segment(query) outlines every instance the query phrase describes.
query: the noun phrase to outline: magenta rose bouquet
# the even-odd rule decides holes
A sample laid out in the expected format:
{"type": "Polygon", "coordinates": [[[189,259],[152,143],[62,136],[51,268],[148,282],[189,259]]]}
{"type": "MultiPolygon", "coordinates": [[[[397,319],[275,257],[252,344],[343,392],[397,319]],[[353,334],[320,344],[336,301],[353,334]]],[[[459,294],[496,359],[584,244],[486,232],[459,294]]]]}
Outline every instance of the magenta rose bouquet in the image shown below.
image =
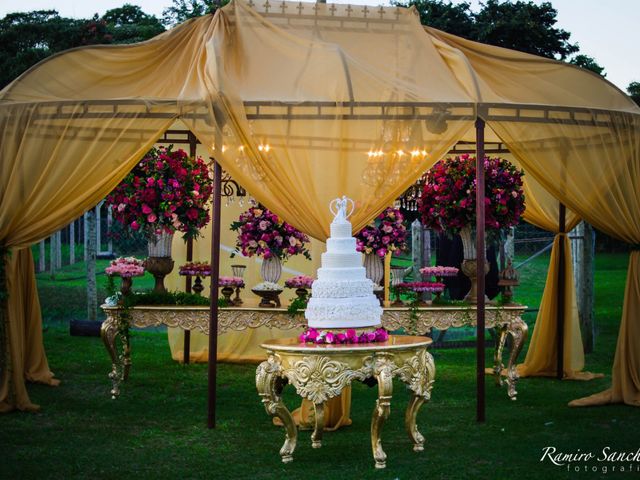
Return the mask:
{"type": "Polygon", "coordinates": [[[211,275],[211,264],[202,262],[191,262],[184,264],[179,267],[179,275],[188,276],[198,276],[203,277],[211,275]]]}
{"type": "MultiPolygon", "coordinates": [[[[451,234],[459,233],[462,228],[475,225],[476,211],[476,175],[475,158],[465,154],[437,162],[426,174],[426,181],[419,202],[419,210],[422,216],[423,225],[434,230],[451,234]]],[[[524,172],[505,159],[485,157],[484,163],[485,175],[485,225],[489,233],[497,234],[509,227],[517,225],[525,209],[522,177],[524,172]]]]}
{"type": "Polygon", "coordinates": [[[407,290],[419,293],[425,292],[434,293],[442,293],[445,288],[445,284],[438,282],[404,282],[399,284],[396,288],[400,290],[407,290]]]}
{"type": "Polygon", "coordinates": [[[357,251],[367,254],[374,253],[383,258],[389,251],[398,254],[407,248],[406,238],[407,236],[407,230],[403,222],[404,218],[401,212],[393,207],[389,207],[380,214],[373,222],[366,226],[356,234],[356,247],[357,251]]]}
{"type": "Polygon", "coordinates": [[[279,219],[279,217],[264,207],[259,205],[251,208],[240,215],[239,219],[231,224],[231,230],[239,232],[236,243],[236,251],[233,255],[238,252],[247,257],[255,255],[261,256],[267,259],[274,257],[285,259],[296,254],[303,254],[307,259],[311,258],[306,245],[309,241],[309,237],[289,224],[279,219]]]}
{"type": "Polygon", "coordinates": [[[105,268],[105,273],[109,276],[119,276],[125,278],[135,277],[144,275],[145,270],[143,261],[135,258],[136,257],[120,257],[111,261],[109,266],[105,268]]]}
{"type": "Polygon", "coordinates": [[[422,275],[426,277],[453,277],[458,275],[459,269],[455,267],[447,266],[431,266],[427,267],[424,267],[419,270],[422,275]]]}
{"type": "Polygon", "coordinates": [[[299,275],[288,279],[285,282],[285,286],[288,288],[311,288],[313,283],[315,279],[312,277],[305,275],[299,275]]]}
{"type": "Polygon", "coordinates": [[[183,232],[185,239],[198,237],[200,229],[207,225],[210,219],[207,204],[212,192],[213,184],[207,164],[200,157],[191,159],[183,149],[174,151],[170,148],[151,149],[145,156],[107,197],[107,203],[112,207],[113,217],[130,232],[141,231],[149,238],[161,233],[183,232]]]}
{"type": "Polygon", "coordinates": [[[374,330],[362,332],[359,335],[355,329],[347,329],[345,332],[321,331],[310,327],[298,337],[301,343],[330,344],[346,344],[367,343],[384,342],[389,339],[389,333],[383,328],[378,328],[374,330]]]}
{"type": "Polygon", "coordinates": [[[221,287],[227,287],[227,286],[240,288],[244,288],[245,284],[243,279],[239,277],[235,277],[221,276],[218,281],[218,285],[221,287]]]}

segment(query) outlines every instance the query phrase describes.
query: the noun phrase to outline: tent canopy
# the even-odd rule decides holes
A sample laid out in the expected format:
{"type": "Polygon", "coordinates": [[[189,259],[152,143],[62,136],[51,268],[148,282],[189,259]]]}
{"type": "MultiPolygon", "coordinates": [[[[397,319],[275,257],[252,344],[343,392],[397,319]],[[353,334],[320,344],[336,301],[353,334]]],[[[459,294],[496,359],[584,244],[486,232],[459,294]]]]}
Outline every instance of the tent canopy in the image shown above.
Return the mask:
{"type": "MultiPolygon", "coordinates": [[[[598,228],[631,243],[640,244],[640,109],[623,93],[595,74],[557,61],[471,42],[422,26],[414,9],[285,2],[256,4],[235,0],[212,15],[193,19],[143,44],[83,47],[53,56],[34,66],[0,92],[0,246],[25,247],[53,233],[105,197],[174,121],[180,118],[225,169],[263,203],[302,230],[321,240],[328,235],[330,199],[346,194],[358,202],[353,221],[356,231],[387,205],[460,140],[468,138],[476,118],[482,118],[554,204],[559,201],[598,228]]],[[[18,283],[9,288],[9,316],[24,312],[18,283]]],[[[633,256],[629,275],[638,275],[640,255],[633,256]]],[[[631,303],[640,305],[640,292],[633,292],[631,303]]],[[[23,261],[16,254],[9,262],[23,261]]]]}
{"type": "MultiPolygon", "coordinates": [[[[182,118],[221,164],[262,202],[311,235],[323,239],[328,229],[327,201],[345,193],[359,202],[353,227],[357,229],[388,204],[456,142],[471,137],[474,118],[481,116],[518,158],[529,175],[580,215],[608,232],[633,242],[632,236],[589,214],[592,204],[612,199],[607,185],[623,176],[635,183],[639,175],[623,175],[633,155],[638,155],[637,128],[640,108],[615,87],[593,73],[557,61],[468,41],[421,25],[414,9],[281,2],[258,5],[235,0],[216,14],[193,19],[149,41],[132,45],[83,47],[51,57],[29,70],[0,93],[2,117],[6,123],[3,158],[21,158],[18,163],[40,173],[48,162],[76,164],[78,179],[61,172],[58,186],[83,183],[86,192],[73,208],[67,203],[64,218],[52,219],[44,232],[27,217],[29,234],[21,235],[9,244],[27,245],[50,233],[106,194],[138,159],[141,153],[175,118],[182,118]],[[580,178],[592,162],[603,175],[580,178]],[[85,178],[88,164],[98,174],[95,182],[85,178]]],[[[640,230],[637,218],[624,211],[621,221],[633,223],[636,237],[640,230]]],[[[612,215],[622,202],[625,187],[607,213],[612,215]]],[[[34,217],[44,210],[34,202],[34,217]]],[[[45,210],[60,210],[58,202],[45,210]]],[[[2,169],[14,176],[21,172],[2,169]]],[[[19,200],[20,191],[9,200],[19,200]]]]}

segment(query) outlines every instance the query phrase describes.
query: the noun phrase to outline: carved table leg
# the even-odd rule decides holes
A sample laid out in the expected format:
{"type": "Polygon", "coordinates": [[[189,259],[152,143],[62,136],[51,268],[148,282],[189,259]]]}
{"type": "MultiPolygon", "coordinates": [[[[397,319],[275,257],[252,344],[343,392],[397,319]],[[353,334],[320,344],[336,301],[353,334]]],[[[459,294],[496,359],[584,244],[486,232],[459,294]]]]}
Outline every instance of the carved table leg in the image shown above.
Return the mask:
{"type": "Polygon", "coordinates": [[[503,386],[502,372],[504,365],[502,360],[504,347],[507,335],[507,324],[500,324],[495,327],[496,333],[496,345],[494,355],[494,367],[493,369],[495,382],[497,386],[503,386]]]}
{"type": "Polygon", "coordinates": [[[517,397],[516,384],[519,377],[516,368],[517,358],[528,336],[528,325],[519,317],[510,323],[507,329],[507,333],[512,337],[512,343],[507,370],[507,377],[508,395],[512,400],[516,400],[517,397]]]}
{"type": "Polygon", "coordinates": [[[132,364],[131,359],[131,353],[130,340],[129,329],[127,328],[123,336],[123,380],[127,380],[129,376],[129,372],[132,364]]]}
{"type": "Polygon", "coordinates": [[[117,337],[120,336],[119,317],[117,313],[107,315],[106,320],[102,323],[101,330],[101,337],[112,362],[112,369],[108,376],[112,383],[112,388],[110,392],[112,399],[116,399],[120,392],[119,386],[123,378],[123,360],[118,354],[116,346],[117,337]]]}
{"type": "Polygon", "coordinates": [[[378,382],[378,397],[372,417],[371,430],[371,438],[373,455],[375,462],[375,467],[381,469],[386,467],[386,455],[382,448],[381,441],[381,433],[384,422],[388,417],[390,413],[390,404],[392,396],[393,386],[392,381],[394,364],[388,356],[381,356],[376,359],[374,370],[374,374],[378,382]]]}
{"type": "Polygon", "coordinates": [[[256,386],[266,410],[269,415],[278,417],[282,422],[284,426],[286,434],[285,442],[280,450],[283,464],[293,461],[293,453],[295,449],[297,441],[297,429],[293,418],[291,414],[283,403],[280,395],[285,384],[285,380],[280,375],[281,367],[274,355],[270,355],[267,361],[262,362],[258,367],[256,373],[256,386]]]}
{"type": "Polygon", "coordinates": [[[414,444],[413,451],[424,451],[424,442],[425,440],[422,434],[417,430],[416,421],[417,413],[425,401],[425,398],[412,393],[409,401],[405,415],[405,426],[408,434],[411,440],[414,444]]]}
{"type": "Polygon", "coordinates": [[[311,436],[313,448],[321,448],[322,437],[324,429],[325,421],[325,414],[324,403],[314,403],[315,421],[314,431],[313,431],[311,436]]]}

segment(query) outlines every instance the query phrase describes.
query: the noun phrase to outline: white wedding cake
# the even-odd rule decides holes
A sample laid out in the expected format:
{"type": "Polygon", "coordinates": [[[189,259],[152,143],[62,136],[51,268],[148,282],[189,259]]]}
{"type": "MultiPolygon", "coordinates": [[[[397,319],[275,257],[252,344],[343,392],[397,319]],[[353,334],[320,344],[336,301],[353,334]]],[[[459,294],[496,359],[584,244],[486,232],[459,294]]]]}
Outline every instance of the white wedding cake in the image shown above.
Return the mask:
{"type": "Polygon", "coordinates": [[[309,327],[317,329],[374,327],[380,325],[382,312],[379,301],[373,293],[373,282],[366,277],[360,253],[356,249],[356,240],[352,236],[352,225],[347,219],[353,212],[354,204],[352,200],[343,196],[342,199],[336,199],[331,202],[330,209],[334,216],[330,229],[331,235],[327,242],[327,251],[322,254],[321,265],[317,272],[317,277],[312,286],[312,293],[305,312],[309,327]],[[347,212],[350,205],[351,211],[347,212]]]}

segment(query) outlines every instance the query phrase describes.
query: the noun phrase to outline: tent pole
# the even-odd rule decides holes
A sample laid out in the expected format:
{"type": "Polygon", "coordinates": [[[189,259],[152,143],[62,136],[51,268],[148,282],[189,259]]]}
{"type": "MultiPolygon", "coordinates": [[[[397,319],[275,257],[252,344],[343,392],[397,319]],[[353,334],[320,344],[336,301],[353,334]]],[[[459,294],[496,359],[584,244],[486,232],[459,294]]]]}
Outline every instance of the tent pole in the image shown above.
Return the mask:
{"type": "MultiPolygon", "coordinates": [[[[558,253],[559,257],[558,265],[557,311],[557,379],[562,380],[564,373],[564,335],[565,313],[565,286],[566,282],[565,271],[565,245],[564,238],[560,238],[558,253]]],[[[566,233],[566,208],[564,204],[560,203],[559,208],[559,225],[558,229],[561,236],[566,233]]]]}
{"type": "Polygon", "coordinates": [[[214,183],[211,252],[210,308],[208,362],[208,417],[207,422],[208,428],[215,428],[216,388],[217,366],[218,310],[218,289],[220,245],[221,201],[221,182],[222,170],[218,162],[214,160],[214,183]]]}
{"type": "MultiPolygon", "coordinates": [[[[184,330],[183,357],[183,362],[185,365],[190,363],[190,330],[184,330]]],[[[197,154],[197,140],[194,134],[190,130],[188,134],[189,148],[189,155],[191,158],[195,158],[197,154]]],[[[186,246],[186,262],[193,262],[193,238],[188,238],[186,246]]],[[[186,282],[185,287],[187,293],[192,293],[192,280],[191,276],[186,276],[186,282]]]]}
{"type": "Polygon", "coordinates": [[[484,202],[485,192],[484,152],[485,148],[484,141],[485,121],[478,116],[475,123],[476,131],[476,180],[477,184],[476,193],[476,253],[477,267],[476,271],[477,281],[477,308],[476,357],[477,407],[477,422],[485,422],[485,299],[485,206],[484,202]]]}

